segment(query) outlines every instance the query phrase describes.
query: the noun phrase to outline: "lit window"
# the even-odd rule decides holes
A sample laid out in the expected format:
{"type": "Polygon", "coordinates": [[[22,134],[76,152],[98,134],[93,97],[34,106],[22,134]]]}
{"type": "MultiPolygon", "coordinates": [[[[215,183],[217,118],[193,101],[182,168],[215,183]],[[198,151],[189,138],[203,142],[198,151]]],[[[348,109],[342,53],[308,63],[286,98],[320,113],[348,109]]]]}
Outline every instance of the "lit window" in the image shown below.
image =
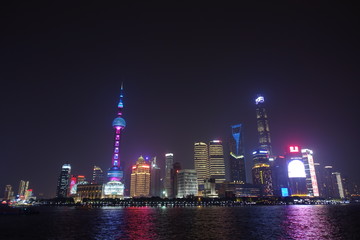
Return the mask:
{"type": "Polygon", "coordinates": [[[114,151],[116,153],[118,153],[119,152],[119,148],[117,146],[114,151]]]}
{"type": "Polygon", "coordinates": [[[119,141],[116,141],[115,144],[115,146],[119,146],[119,141]]]}

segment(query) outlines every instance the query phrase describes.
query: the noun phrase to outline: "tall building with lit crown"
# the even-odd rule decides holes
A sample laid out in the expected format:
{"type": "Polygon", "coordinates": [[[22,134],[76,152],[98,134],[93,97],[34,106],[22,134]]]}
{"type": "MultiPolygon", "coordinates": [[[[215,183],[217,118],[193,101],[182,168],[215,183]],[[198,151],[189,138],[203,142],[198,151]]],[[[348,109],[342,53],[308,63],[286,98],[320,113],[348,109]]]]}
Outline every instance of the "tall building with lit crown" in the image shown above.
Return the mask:
{"type": "Polygon", "coordinates": [[[70,164],[64,164],[62,167],[60,175],[58,179],[58,183],[57,188],[56,197],[60,198],[64,198],[67,197],[69,189],[70,182],[70,178],[71,168],[70,164]]]}
{"type": "Polygon", "coordinates": [[[271,142],[270,134],[269,123],[266,111],[264,105],[264,98],[262,95],[258,94],[256,100],[255,98],[256,108],[257,128],[260,148],[267,150],[269,152],[269,156],[273,156],[271,142]]]}
{"type": "Polygon", "coordinates": [[[174,154],[172,153],[166,153],[165,156],[165,172],[164,185],[165,197],[171,197],[173,194],[172,184],[171,177],[171,170],[173,166],[174,160],[174,154]]]}
{"type": "Polygon", "coordinates": [[[306,184],[308,191],[309,196],[319,197],[319,191],[318,184],[313,157],[313,151],[309,149],[302,149],[301,151],[303,158],[305,167],[306,177],[306,184]]]}
{"type": "Polygon", "coordinates": [[[197,173],[199,190],[203,190],[204,188],[204,184],[205,180],[210,178],[210,174],[209,169],[210,168],[209,163],[209,159],[208,146],[206,143],[200,142],[195,142],[194,145],[194,163],[195,169],[197,173]]]}
{"type": "Polygon", "coordinates": [[[131,177],[130,196],[133,197],[146,197],[150,196],[150,166],[145,160],[142,156],[140,156],[137,161],[135,165],[133,165],[132,170],[131,177]]]}
{"type": "Polygon", "coordinates": [[[114,141],[112,157],[112,167],[108,171],[108,181],[104,186],[104,192],[105,198],[118,198],[122,199],[124,196],[123,172],[120,162],[120,149],[121,133],[126,126],[126,122],[122,115],[123,115],[123,108],[124,106],[123,101],[124,93],[123,89],[123,85],[121,85],[120,98],[118,105],[118,110],[117,117],[113,121],[112,125],[115,131],[114,137],[114,141]]]}
{"type": "Polygon", "coordinates": [[[238,125],[233,125],[231,126],[231,130],[232,130],[230,139],[229,144],[230,153],[229,160],[230,170],[229,168],[230,176],[230,181],[233,182],[246,183],[246,178],[244,150],[244,143],[243,129],[242,124],[236,124],[238,125]]]}
{"type": "Polygon", "coordinates": [[[223,183],[225,180],[225,167],[223,150],[223,146],[221,141],[219,140],[211,140],[209,144],[209,156],[210,174],[210,178],[214,178],[216,183],[223,183]]]}

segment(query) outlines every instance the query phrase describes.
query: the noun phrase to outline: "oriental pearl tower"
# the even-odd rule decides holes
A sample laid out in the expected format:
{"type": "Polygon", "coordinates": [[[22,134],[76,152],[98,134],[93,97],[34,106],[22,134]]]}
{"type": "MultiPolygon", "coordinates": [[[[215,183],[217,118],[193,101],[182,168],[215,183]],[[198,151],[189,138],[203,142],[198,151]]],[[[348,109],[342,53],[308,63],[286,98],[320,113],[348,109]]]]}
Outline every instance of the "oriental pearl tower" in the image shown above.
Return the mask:
{"type": "Polygon", "coordinates": [[[108,180],[109,182],[105,184],[104,194],[109,197],[122,197],[124,190],[124,185],[122,180],[123,178],[123,171],[120,165],[120,145],[121,133],[127,124],[122,116],[122,111],[124,106],[123,103],[123,84],[121,84],[120,99],[118,105],[118,110],[117,117],[113,120],[112,125],[115,130],[113,150],[112,157],[112,167],[108,171],[108,180]]]}

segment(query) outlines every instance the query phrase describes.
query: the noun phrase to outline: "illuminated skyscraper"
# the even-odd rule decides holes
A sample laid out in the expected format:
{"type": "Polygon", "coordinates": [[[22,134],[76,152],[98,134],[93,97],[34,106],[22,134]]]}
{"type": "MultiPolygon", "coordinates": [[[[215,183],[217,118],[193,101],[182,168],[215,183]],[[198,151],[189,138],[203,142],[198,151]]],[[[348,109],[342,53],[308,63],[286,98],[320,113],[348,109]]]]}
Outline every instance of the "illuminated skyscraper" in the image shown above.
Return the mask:
{"type": "Polygon", "coordinates": [[[274,194],[273,189],[272,177],[272,173],[269,161],[268,155],[268,151],[266,150],[258,150],[253,152],[253,157],[254,165],[252,169],[253,184],[259,187],[260,188],[260,192],[262,196],[271,196],[274,194]]]}
{"type": "Polygon", "coordinates": [[[70,179],[71,168],[70,164],[64,164],[62,167],[62,169],[59,177],[58,180],[57,190],[56,197],[61,198],[67,197],[69,189],[70,179]]]}
{"type": "Polygon", "coordinates": [[[113,151],[112,158],[112,167],[108,171],[108,178],[109,182],[105,184],[104,189],[104,193],[105,197],[116,198],[123,198],[124,194],[123,173],[122,167],[120,165],[120,148],[121,132],[126,127],[126,123],[123,117],[122,118],[124,105],[123,102],[123,85],[121,85],[120,98],[118,105],[118,110],[117,117],[113,121],[112,125],[115,130],[113,151]]]}
{"type": "Polygon", "coordinates": [[[243,131],[242,124],[239,124],[231,126],[232,132],[230,139],[229,145],[230,151],[230,160],[229,158],[230,166],[230,181],[233,182],[246,183],[246,177],[245,164],[243,140],[244,139],[243,135],[243,131]]]}
{"type": "Polygon", "coordinates": [[[206,143],[201,142],[197,142],[195,143],[194,144],[194,163],[195,169],[197,173],[199,190],[204,190],[204,182],[205,180],[210,178],[209,168],[210,168],[209,164],[209,160],[208,147],[206,143]]]}
{"type": "Polygon", "coordinates": [[[216,183],[223,183],[225,180],[225,167],[223,151],[223,146],[221,141],[219,140],[214,140],[209,142],[209,156],[210,174],[210,178],[214,178],[216,183]]]}
{"type": "Polygon", "coordinates": [[[166,153],[165,156],[165,174],[164,183],[165,197],[170,197],[174,194],[173,193],[171,178],[171,170],[173,166],[173,157],[174,157],[173,153],[166,153]]]}
{"type": "Polygon", "coordinates": [[[306,184],[308,191],[309,196],[313,196],[318,197],[319,195],[319,191],[317,177],[316,175],[314,162],[313,157],[313,151],[309,149],[303,149],[301,150],[304,162],[306,175],[306,184]]]}
{"type": "Polygon", "coordinates": [[[258,94],[256,100],[255,98],[256,108],[257,126],[259,142],[260,148],[268,151],[269,155],[269,156],[273,156],[271,142],[269,124],[267,115],[266,111],[264,107],[264,98],[263,96],[258,94]]]}
{"type": "Polygon", "coordinates": [[[303,159],[301,152],[301,148],[298,146],[288,146],[286,156],[288,173],[289,183],[290,192],[291,196],[308,196],[308,193],[306,185],[306,176],[305,167],[303,159]]]}
{"type": "Polygon", "coordinates": [[[101,168],[97,166],[94,165],[93,171],[92,182],[94,184],[103,184],[104,182],[104,174],[101,168]]]}
{"type": "Polygon", "coordinates": [[[137,161],[135,165],[133,165],[132,170],[131,177],[130,196],[133,197],[146,197],[150,196],[150,166],[145,160],[142,156],[140,156],[137,161]]]}

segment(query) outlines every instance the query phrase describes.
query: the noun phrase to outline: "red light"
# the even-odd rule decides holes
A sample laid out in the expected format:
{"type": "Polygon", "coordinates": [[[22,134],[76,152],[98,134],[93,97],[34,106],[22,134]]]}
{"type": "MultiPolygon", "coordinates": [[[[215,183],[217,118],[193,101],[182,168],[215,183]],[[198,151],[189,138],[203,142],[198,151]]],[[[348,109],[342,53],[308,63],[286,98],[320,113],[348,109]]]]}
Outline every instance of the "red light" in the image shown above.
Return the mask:
{"type": "Polygon", "coordinates": [[[290,153],[298,153],[299,151],[299,146],[291,146],[289,147],[290,153]]]}

